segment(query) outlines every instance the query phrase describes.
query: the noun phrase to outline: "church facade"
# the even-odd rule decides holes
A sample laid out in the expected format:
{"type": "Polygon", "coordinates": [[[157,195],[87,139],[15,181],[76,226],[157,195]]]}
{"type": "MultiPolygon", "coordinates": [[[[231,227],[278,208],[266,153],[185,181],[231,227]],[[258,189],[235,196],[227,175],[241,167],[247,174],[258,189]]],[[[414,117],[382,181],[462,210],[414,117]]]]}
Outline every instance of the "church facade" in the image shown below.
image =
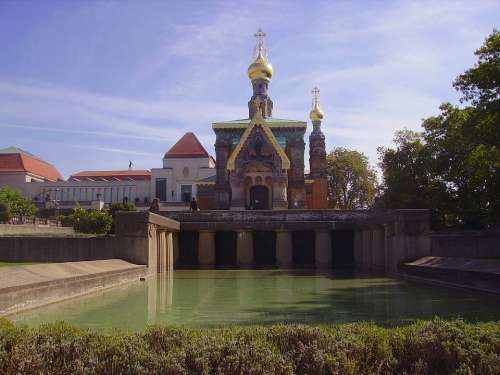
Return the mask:
{"type": "Polygon", "coordinates": [[[273,66],[268,62],[264,39],[265,34],[260,30],[255,35],[257,39],[255,58],[247,70],[253,92],[248,104],[248,118],[214,123],[213,128],[215,135],[216,170],[215,181],[200,182],[199,191],[204,203],[210,201],[206,196],[212,196],[211,208],[236,210],[255,209],[272,209],[276,210],[314,208],[327,208],[327,193],[325,137],[321,130],[321,125],[324,115],[319,106],[319,90],[313,90],[314,98],[310,117],[313,123],[313,130],[309,137],[310,174],[306,177],[304,156],[307,125],[306,121],[281,119],[273,116],[273,102],[269,94],[269,87],[273,72],[273,66]]]}

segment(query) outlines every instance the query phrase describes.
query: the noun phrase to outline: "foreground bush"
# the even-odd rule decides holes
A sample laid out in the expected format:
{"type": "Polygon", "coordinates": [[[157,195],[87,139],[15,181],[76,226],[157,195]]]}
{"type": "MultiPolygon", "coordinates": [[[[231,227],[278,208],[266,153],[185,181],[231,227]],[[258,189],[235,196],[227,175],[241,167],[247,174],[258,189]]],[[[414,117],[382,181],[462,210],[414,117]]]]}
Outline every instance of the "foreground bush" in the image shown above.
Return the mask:
{"type": "Polygon", "coordinates": [[[491,375],[500,373],[500,323],[470,324],[459,321],[448,322],[437,319],[429,322],[421,322],[401,328],[383,328],[367,323],[350,324],[327,327],[312,327],[296,325],[281,325],[269,327],[241,327],[214,329],[193,329],[153,327],[141,334],[127,334],[121,333],[103,334],[74,328],[62,323],[44,325],[34,329],[15,326],[5,320],[0,322],[0,374],[253,374],[472,374],[491,375]]]}
{"type": "Polygon", "coordinates": [[[73,226],[76,232],[82,233],[95,234],[104,234],[108,233],[111,228],[113,220],[110,214],[106,211],[96,210],[86,210],[80,207],[74,208],[74,213],[68,217],[68,222],[73,222],[73,226]]]}
{"type": "Polygon", "coordinates": [[[7,205],[8,204],[2,203],[0,201],[0,223],[6,223],[10,220],[11,216],[9,208],[7,205]]]}
{"type": "Polygon", "coordinates": [[[20,190],[12,188],[8,186],[0,187],[0,203],[2,203],[8,207],[11,216],[27,217],[31,217],[35,215],[37,211],[36,207],[29,199],[25,198],[20,190]]]}

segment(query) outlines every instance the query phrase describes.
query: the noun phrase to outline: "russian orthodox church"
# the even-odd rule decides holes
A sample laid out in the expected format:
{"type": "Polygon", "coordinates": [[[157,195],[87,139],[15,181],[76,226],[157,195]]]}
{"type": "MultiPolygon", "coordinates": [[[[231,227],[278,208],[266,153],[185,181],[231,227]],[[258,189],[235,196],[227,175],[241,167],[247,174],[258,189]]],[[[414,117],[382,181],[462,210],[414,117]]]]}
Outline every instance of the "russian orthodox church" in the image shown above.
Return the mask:
{"type": "Polygon", "coordinates": [[[198,193],[204,204],[211,200],[206,197],[213,196],[213,204],[208,208],[239,210],[250,209],[284,209],[327,208],[327,189],[325,137],[321,130],[321,125],[324,115],[319,104],[319,89],[314,89],[313,107],[309,115],[313,125],[313,130],[309,137],[310,175],[306,177],[304,158],[305,144],[304,139],[307,128],[307,122],[298,120],[290,120],[273,117],[273,102],[269,94],[269,87],[273,74],[273,68],[268,59],[264,40],[265,34],[260,29],[256,34],[257,42],[253,61],[248,69],[248,76],[252,85],[253,93],[248,103],[248,118],[238,120],[218,122],[213,124],[215,135],[216,170],[215,181],[198,182],[198,193]]]}
{"type": "Polygon", "coordinates": [[[35,200],[47,197],[58,202],[61,207],[71,207],[76,204],[90,207],[93,201],[101,201],[105,204],[127,201],[146,207],[156,197],[160,203],[160,210],[179,210],[189,208],[185,205],[195,196],[201,209],[238,210],[249,210],[318,209],[327,208],[327,190],[325,138],[320,128],[324,117],[319,102],[319,89],[313,89],[313,106],[310,113],[313,129],[309,136],[309,173],[305,175],[305,164],[304,157],[307,122],[299,120],[280,119],[273,116],[273,101],[269,95],[269,87],[273,74],[273,68],[268,59],[264,40],[265,34],[260,30],[255,34],[257,41],[253,61],[248,68],[248,76],[251,82],[253,92],[248,104],[248,118],[212,123],[215,134],[215,161],[192,132],[187,133],[164,155],[162,167],[149,170],[132,170],[130,162],[129,170],[111,171],[84,171],[71,175],[67,181],[49,164],[23,152],[10,149],[0,150],[0,187],[6,185],[20,188],[26,196],[35,200]]]}

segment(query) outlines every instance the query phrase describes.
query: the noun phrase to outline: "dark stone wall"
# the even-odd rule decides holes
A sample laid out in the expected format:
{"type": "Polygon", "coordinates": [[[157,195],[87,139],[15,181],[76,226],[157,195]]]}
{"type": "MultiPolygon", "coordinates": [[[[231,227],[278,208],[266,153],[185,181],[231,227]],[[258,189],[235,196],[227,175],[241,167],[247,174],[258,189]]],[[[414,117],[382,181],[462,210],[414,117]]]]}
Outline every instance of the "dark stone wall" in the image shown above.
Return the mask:
{"type": "Polygon", "coordinates": [[[500,259],[500,233],[490,232],[463,231],[450,233],[442,232],[436,232],[431,234],[431,255],[436,256],[458,258],[493,258],[500,259]]]}
{"type": "Polygon", "coordinates": [[[115,238],[109,237],[94,237],[90,238],[78,237],[60,237],[16,236],[14,237],[0,237],[0,261],[11,262],[67,262],[97,260],[111,259],[115,258],[114,249],[116,244],[115,238]]]}

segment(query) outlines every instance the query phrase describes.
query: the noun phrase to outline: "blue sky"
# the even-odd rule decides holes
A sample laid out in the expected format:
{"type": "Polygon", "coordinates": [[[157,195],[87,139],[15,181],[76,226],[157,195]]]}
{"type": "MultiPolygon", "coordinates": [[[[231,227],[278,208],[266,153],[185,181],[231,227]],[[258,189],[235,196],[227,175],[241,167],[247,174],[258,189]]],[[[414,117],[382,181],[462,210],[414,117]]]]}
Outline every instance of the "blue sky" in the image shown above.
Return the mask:
{"type": "Polygon", "coordinates": [[[257,1],[80,1],[4,1],[0,2],[0,148],[12,145],[23,148],[55,164],[65,176],[80,170],[126,169],[130,158],[137,169],[160,167],[163,154],[184,132],[194,131],[208,150],[213,153],[214,137],[211,122],[246,117],[251,88],[246,72],[252,56],[255,30],[260,26],[268,33],[267,43],[274,74],[270,87],[275,117],[307,120],[311,104],[311,90],[316,84],[321,90],[321,101],[326,117],[323,128],[327,138],[327,149],[342,146],[363,151],[375,166],[377,159],[376,146],[392,144],[393,132],[404,127],[419,130],[422,118],[438,113],[438,105],[444,101],[458,102],[458,96],[452,86],[453,78],[475,63],[473,52],[493,29],[500,26],[500,1],[257,1]]]}

